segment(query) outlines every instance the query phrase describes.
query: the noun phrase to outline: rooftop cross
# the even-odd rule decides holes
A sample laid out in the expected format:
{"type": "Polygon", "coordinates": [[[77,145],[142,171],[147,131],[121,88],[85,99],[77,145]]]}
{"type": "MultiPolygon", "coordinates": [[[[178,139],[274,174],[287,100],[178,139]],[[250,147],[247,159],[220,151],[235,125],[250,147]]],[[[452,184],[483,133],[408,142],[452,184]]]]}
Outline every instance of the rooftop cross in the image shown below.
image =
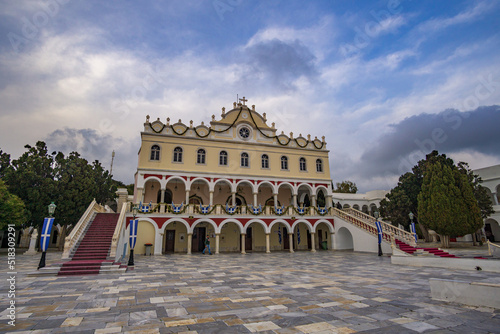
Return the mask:
{"type": "Polygon", "coordinates": [[[244,98],[246,97],[244,97],[240,99],[239,100],[243,102],[243,105],[245,105],[245,104],[248,100],[244,98]]]}

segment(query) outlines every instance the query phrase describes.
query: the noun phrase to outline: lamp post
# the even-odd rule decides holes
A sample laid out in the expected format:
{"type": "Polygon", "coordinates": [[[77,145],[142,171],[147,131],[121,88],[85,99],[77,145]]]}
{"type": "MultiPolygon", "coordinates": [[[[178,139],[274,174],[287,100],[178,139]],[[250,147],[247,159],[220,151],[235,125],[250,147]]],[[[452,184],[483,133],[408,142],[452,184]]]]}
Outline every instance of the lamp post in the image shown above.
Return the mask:
{"type": "Polygon", "coordinates": [[[133,218],[130,222],[129,228],[130,230],[129,244],[130,248],[130,253],[129,257],[128,266],[134,266],[134,250],[137,239],[137,230],[138,222],[136,219],[138,209],[137,205],[132,207],[133,218]]]}
{"type": "Polygon", "coordinates": [[[374,214],[375,220],[376,218],[376,223],[378,238],[378,256],[382,256],[383,255],[381,246],[382,238],[383,234],[380,222],[378,220],[379,216],[379,212],[375,210],[374,214]]]}
{"type": "Polygon", "coordinates": [[[57,206],[52,201],[48,208],[49,217],[44,219],[44,220],[40,242],[40,245],[42,250],[42,254],[37,270],[41,268],[45,267],[46,251],[48,247],[50,239],[51,231],[54,220],[53,215],[57,206]]]}

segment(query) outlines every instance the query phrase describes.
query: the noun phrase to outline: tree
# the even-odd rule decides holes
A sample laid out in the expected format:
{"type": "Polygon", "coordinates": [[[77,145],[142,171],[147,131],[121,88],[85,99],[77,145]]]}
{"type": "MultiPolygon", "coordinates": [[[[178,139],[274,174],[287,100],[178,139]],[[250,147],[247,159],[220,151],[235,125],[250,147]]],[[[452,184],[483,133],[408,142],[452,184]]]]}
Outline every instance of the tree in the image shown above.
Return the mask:
{"type": "Polygon", "coordinates": [[[418,209],[419,219],[424,222],[426,226],[434,230],[441,235],[442,247],[449,247],[449,239],[451,235],[461,235],[473,233],[482,225],[482,221],[479,207],[473,193],[473,189],[466,176],[458,171],[457,167],[435,160],[428,163],[423,174],[423,181],[421,191],[418,196],[418,209]]]}
{"type": "Polygon", "coordinates": [[[334,192],[339,193],[356,193],[358,189],[357,188],[356,184],[350,181],[346,180],[347,181],[337,182],[336,185],[336,189],[332,191],[334,192]]]}
{"type": "Polygon", "coordinates": [[[20,226],[26,222],[27,216],[25,206],[21,199],[15,195],[11,194],[8,190],[4,182],[0,179],[0,230],[8,225],[13,224],[16,226],[20,226]]]}
{"type": "Polygon", "coordinates": [[[8,186],[9,191],[20,198],[24,203],[29,214],[27,222],[31,225],[40,227],[43,223],[43,219],[47,214],[47,206],[57,198],[53,167],[55,152],[49,155],[45,142],[38,141],[34,147],[27,145],[24,147],[28,149],[19,159],[13,160],[4,177],[3,178],[8,186]]]}
{"type": "Polygon", "coordinates": [[[7,172],[8,168],[10,168],[10,155],[0,150],[0,179],[4,177],[7,172]]]}

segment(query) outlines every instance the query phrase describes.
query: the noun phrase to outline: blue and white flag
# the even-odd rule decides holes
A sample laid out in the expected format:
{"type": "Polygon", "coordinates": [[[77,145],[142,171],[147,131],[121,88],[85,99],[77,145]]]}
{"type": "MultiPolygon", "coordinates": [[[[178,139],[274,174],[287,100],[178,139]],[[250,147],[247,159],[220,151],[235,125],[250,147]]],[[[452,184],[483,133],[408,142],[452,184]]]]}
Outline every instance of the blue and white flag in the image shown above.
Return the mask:
{"type": "Polygon", "coordinates": [[[257,214],[261,213],[262,209],[261,203],[260,205],[259,203],[259,207],[253,207],[255,206],[251,205],[252,212],[255,214],[257,214]]]}
{"type": "Polygon", "coordinates": [[[42,252],[46,251],[48,247],[50,239],[52,226],[53,226],[54,218],[44,218],[44,220],[41,237],[40,243],[41,245],[42,252]]]}
{"type": "Polygon", "coordinates": [[[278,231],[279,243],[281,246],[282,241],[281,228],[282,227],[278,226],[278,231]]]}
{"type": "Polygon", "coordinates": [[[326,214],[327,210],[327,209],[326,207],[322,208],[321,209],[318,205],[318,210],[321,215],[322,215],[326,214]]]}
{"type": "Polygon", "coordinates": [[[147,205],[142,205],[142,201],[140,204],[140,210],[142,213],[146,213],[150,212],[152,206],[152,202],[151,202],[147,205]]]}
{"type": "Polygon", "coordinates": [[[134,249],[136,244],[137,238],[138,219],[134,219],[136,220],[130,220],[130,224],[129,226],[130,232],[129,243],[130,249],[134,249]]]}
{"type": "Polygon", "coordinates": [[[418,242],[418,237],[416,233],[415,225],[416,224],[412,222],[410,226],[411,233],[414,235],[415,241],[416,242],[418,242]]]}
{"type": "Polygon", "coordinates": [[[300,244],[301,240],[300,235],[300,229],[301,228],[297,227],[297,244],[300,244]]]}
{"type": "Polygon", "coordinates": [[[210,205],[210,204],[204,207],[204,206],[200,204],[200,209],[202,214],[207,214],[209,213],[210,205]]]}
{"type": "Polygon", "coordinates": [[[275,206],[275,210],[276,214],[280,215],[283,214],[285,208],[283,204],[281,208],[276,207],[276,204],[275,206]]]}
{"type": "Polygon", "coordinates": [[[302,215],[303,215],[305,211],[304,208],[297,207],[297,212],[302,215]]]}
{"type": "Polygon", "coordinates": [[[182,204],[176,207],[172,201],[172,208],[174,213],[180,213],[182,209],[183,205],[183,202],[181,203],[182,204]]]}
{"type": "Polygon", "coordinates": [[[235,205],[234,207],[230,208],[226,202],[226,212],[230,214],[233,214],[235,211],[237,206],[235,205]]]}
{"type": "Polygon", "coordinates": [[[382,230],[381,224],[377,219],[376,224],[376,225],[378,233],[378,243],[381,244],[382,240],[383,233],[382,230]]]}

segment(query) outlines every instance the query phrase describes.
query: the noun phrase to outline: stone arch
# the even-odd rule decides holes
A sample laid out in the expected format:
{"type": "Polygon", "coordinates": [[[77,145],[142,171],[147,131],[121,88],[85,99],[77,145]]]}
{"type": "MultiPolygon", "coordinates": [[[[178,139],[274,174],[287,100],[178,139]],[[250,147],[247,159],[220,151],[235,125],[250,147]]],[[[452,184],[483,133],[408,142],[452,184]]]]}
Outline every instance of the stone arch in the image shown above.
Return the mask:
{"type": "MultiPolygon", "coordinates": [[[[134,249],[134,254],[145,254],[145,243],[150,243],[154,245],[154,254],[161,254],[161,250],[162,244],[158,227],[157,223],[153,220],[149,218],[141,217],[136,219],[138,219],[137,238],[136,245],[134,249]]],[[[126,236],[130,235],[130,224],[128,224],[127,229],[126,236]]]]}
{"type": "Polygon", "coordinates": [[[500,240],[500,226],[498,222],[494,219],[493,218],[490,218],[486,219],[484,228],[487,240],[490,240],[490,242],[498,243],[500,240]]]}
{"type": "Polygon", "coordinates": [[[374,212],[378,211],[376,204],[372,203],[370,205],[370,214],[373,215],[374,213],[374,212]]]}
{"type": "Polygon", "coordinates": [[[345,203],[342,207],[343,209],[348,208],[350,208],[350,205],[346,203],[346,205],[345,203]]]}
{"type": "Polygon", "coordinates": [[[353,206],[353,210],[354,209],[359,211],[360,209],[360,208],[358,204],[354,204],[353,206]]]}
{"type": "Polygon", "coordinates": [[[328,228],[330,233],[334,233],[334,227],[331,222],[325,219],[319,219],[314,226],[314,232],[318,231],[317,230],[317,227],[322,223],[324,223],[328,228]]]}
{"type": "Polygon", "coordinates": [[[232,218],[228,218],[221,222],[218,228],[217,230],[216,228],[217,233],[220,233],[221,230],[224,225],[231,222],[236,224],[239,228],[240,229],[240,233],[245,233],[246,229],[240,221],[236,219],[232,218]]]}
{"type": "Polygon", "coordinates": [[[294,231],[296,226],[301,223],[305,223],[309,230],[309,232],[314,232],[314,229],[311,223],[307,220],[301,219],[297,219],[292,225],[291,229],[294,231]]]}
{"type": "MultiPolygon", "coordinates": [[[[185,226],[188,233],[192,233],[192,230],[188,223],[185,219],[181,218],[174,217],[167,220],[163,223],[162,228],[158,230],[160,234],[161,233],[164,233],[166,228],[168,224],[175,222],[179,222],[183,224],[185,226]]],[[[143,218],[145,220],[150,218],[143,218]]]]}
{"type": "Polygon", "coordinates": [[[257,223],[262,226],[266,234],[267,232],[268,234],[267,229],[268,228],[266,224],[263,220],[259,219],[251,219],[251,220],[247,222],[244,228],[245,234],[247,229],[247,228],[250,224],[255,223],[257,223]]]}
{"type": "Polygon", "coordinates": [[[341,250],[353,250],[354,248],[354,243],[352,234],[349,230],[349,229],[345,227],[340,227],[336,233],[336,249],[341,250]]]}
{"type": "Polygon", "coordinates": [[[369,214],[368,206],[365,204],[364,206],[363,204],[361,211],[366,214],[369,214]]]}
{"type": "Polygon", "coordinates": [[[273,225],[278,224],[276,223],[281,223],[285,225],[289,234],[290,233],[294,230],[291,229],[291,227],[287,221],[283,219],[275,219],[277,220],[273,220],[269,225],[266,233],[270,233],[272,229],[273,225]]]}
{"type": "Polygon", "coordinates": [[[187,183],[188,185],[189,186],[185,189],[190,189],[188,190],[193,191],[192,186],[196,181],[201,181],[206,184],[208,189],[210,189],[210,182],[205,178],[201,177],[197,177],[187,183]]]}
{"type": "Polygon", "coordinates": [[[249,180],[239,180],[239,181],[235,183],[232,190],[236,192],[239,186],[243,184],[246,184],[250,186],[251,192],[252,194],[257,191],[257,189],[255,185],[249,180]]]}
{"type": "Polygon", "coordinates": [[[278,188],[270,182],[268,181],[262,181],[257,185],[256,189],[257,193],[259,191],[261,186],[266,185],[270,186],[271,188],[273,193],[277,193],[278,192],[278,188]]]}
{"type": "Polygon", "coordinates": [[[194,228],[201,223],[206,222],[213,226],[215,233],[220,233],[220,226],[218,227],[216,223],[211,219],[206,218],[203,218],[199,219],[195,222],[192,225],[189,231],[189,233],[193,233],[194,228]]]}
{"type": "Polygon", "coordinates": [[[144,203],[157,203],[157,199],[158,190],[159,192],[162,188],[162,181],[158,178],[154,176],[150,176],[145,180],[144,185],[144,194],[143,192],[144,199],[144,203]]]}

